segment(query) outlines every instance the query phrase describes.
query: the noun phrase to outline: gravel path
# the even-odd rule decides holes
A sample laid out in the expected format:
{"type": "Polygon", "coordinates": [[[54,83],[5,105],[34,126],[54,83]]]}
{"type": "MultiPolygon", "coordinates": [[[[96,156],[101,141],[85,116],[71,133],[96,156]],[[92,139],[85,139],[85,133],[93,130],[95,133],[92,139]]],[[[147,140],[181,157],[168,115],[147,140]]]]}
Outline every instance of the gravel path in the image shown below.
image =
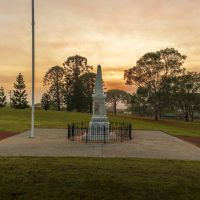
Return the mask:
{"type": "Polygon", "coordinates": [[[30,132],[25,132],[9,138],[0,141],[0,156],[74,156],[97,157],[127,157],[150,158],[172,159],[193,160],[200,160],[200,148],[174,137],[160,131],[148,131],[134,130],[132,134],[133,136],[133,140],[128,142],[107,144],[97,144],[67,141],[67,131],[64,129],[36,129],[36,136],[34,139],[30,139],[28,136],[30,132]]]}

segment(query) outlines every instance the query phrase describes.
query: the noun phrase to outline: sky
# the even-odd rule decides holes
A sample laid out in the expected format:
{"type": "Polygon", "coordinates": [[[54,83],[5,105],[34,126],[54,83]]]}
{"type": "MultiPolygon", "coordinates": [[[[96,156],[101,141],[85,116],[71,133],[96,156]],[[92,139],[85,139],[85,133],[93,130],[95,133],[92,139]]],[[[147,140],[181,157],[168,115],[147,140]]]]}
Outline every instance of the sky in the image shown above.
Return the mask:
{"type": "MultiPolygon", "coordinates": [[[[94,66],[94,72],[98,64],[102,64],[103,78],[107,89],[119,88],[133,93],[135,86],[126,86],[123,77],[124,70],[132,67],[141,56],[148,52],[172,47],[178,50],[182,54],[187,55],[187,59],[184,65],[186,69],[200,72],[200,0],[112,0],[35,0],[36,6],[36,99],[38,103],[42,94],[45,90],[42,83],[45,72],[51,67],[57,65],[61,65],[69,57],[77,54],[88,58],[88,64],[94,66]]],[[[24,75],[30,100],[31,84],[31,0],[0,0],[0,86],[4,87],[7,94],[13,87],[17,74],[20,72],[24,75]]]]}

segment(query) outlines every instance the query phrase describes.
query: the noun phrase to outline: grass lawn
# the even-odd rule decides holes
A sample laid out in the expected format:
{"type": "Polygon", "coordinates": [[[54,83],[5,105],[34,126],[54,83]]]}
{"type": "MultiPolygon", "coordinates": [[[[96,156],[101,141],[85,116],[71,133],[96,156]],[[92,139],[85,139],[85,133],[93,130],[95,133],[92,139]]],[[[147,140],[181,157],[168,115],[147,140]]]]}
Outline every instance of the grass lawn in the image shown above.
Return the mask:
{"type": "MultiPolygon", "coordinates": [[[[196,136],[200,136],[200,121],[191,122],[187,122],[178,120],[165,120],[155,121],[151,119],[139,118],[134,117],[130,116],[116,116],[110,115],[109,117],[111,121],[122,121],[129,122],[133,124],[134,129],[158,130],[161,130],[173,135],[196,136]]],[[[91,115],[87,113],[64,112],[50,111],[45,111],[37,108],[36,112],[35,123],[36,127],[45,128],[66,128],[66,124],[74,121],[90,121],[91,115]]],[[[16,133],[24,131],[30,129],[31,115],[31,110],[29,109],[21,110],[17,110],[8,107],[0,109],[0,131],[10,132],[14,132],[16,133]]]]}
{"type": "MultiPolygon", "coordinates": [[[[21,200],[26,199],[49,199],[65,199],[69,200],[74,199],[96,200],[105,199],[120,199],[124,200],[128,199],[141,200],[198,200],[200,195],[200,161],[184,161],[149,159],[139,159],[133,158],[129,159],[117,158],[69,158],[13,157],[0,157],[0,199],[4,200],[17,199],[21,200]]],[[[117,116],[109,115],[110,121],[124,121],[132,123],[135,129],[141,129],[162,130],[174,135],[200,136],[200,122],[191,122],[187,123],[183,121],[169,120],[163,120],[156,122],[150,119],[139,118],[128,116],[117,116]]],[[[90,121],[91,114],[50,111],[45,111],[37,108],[36,113],[36,127],[49,128],[66,128],[66,124],[75,121],[90,121]]],[[[31,109],[19,110],[4,108],[0,110],[0,132],[21,132],[30,129],[31,109]]]]}
{"type": "Polygon", "coordinates": [[[96,200],[101,199],[120,199],[124,200],[128,199],[141,200],[195,200],[199,199],[200,193],[200,162],[196,161],[181,161],[167,160],[145,159],[89,158],[49,158],[19,157],[15,158],[9,157],[0,157],[0,199],[4,200],[17,199],[44,199],[65,199],[69,200],[74,199],[96,200]]]}

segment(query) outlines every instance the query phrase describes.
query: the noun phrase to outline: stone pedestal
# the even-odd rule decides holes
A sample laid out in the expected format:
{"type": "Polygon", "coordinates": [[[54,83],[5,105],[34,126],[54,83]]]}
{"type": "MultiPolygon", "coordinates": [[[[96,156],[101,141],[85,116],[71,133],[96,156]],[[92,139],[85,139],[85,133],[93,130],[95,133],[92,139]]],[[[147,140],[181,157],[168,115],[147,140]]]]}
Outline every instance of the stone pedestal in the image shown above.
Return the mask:
{"type": "Polygon", "coordinates": [[[90,122],[89,127],[89,131],[87,137],[87,141],[109,141],[109,122],[97,122],[99,123],[94,122],[90,122]]]}

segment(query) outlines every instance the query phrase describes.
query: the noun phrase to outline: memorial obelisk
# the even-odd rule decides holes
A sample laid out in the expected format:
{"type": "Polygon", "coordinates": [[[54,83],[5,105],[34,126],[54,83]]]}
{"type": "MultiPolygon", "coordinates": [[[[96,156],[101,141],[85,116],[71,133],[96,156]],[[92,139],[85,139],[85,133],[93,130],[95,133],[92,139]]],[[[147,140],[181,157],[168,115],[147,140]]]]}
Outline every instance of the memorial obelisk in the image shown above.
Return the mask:
{"type": "Polygon", "coordinates": [[[93,95],[92,94],[93,102],[93,115],[89,124],[89,129],[88,140],[95,140],[96,138],[99,140],[108,140],[109,138],[109,124],[108,119],[106,115],[106,106],[105,104],[106,96],[103,91],[103,83],[102,76],[101,65],[98,65],[97,70],[96,83],[95,87],[95,91],[93,95]]]}

